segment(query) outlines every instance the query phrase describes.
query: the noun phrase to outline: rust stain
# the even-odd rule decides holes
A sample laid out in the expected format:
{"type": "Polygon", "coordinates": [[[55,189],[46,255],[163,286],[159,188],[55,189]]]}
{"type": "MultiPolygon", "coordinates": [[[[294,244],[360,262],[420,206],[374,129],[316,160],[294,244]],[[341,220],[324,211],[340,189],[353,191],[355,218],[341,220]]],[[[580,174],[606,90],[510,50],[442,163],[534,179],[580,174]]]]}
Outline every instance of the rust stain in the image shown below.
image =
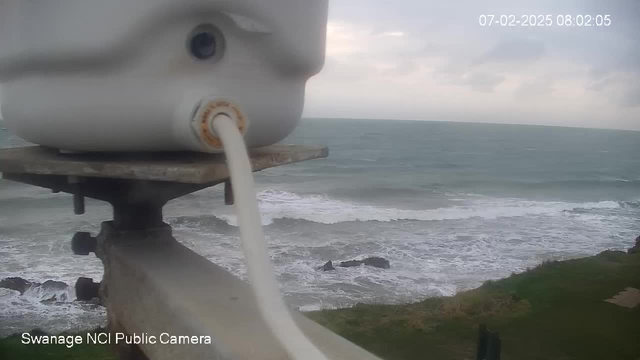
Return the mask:
{"type": "Polygon", "coordinates": [[[222,141],[209,130],[208,120],[216,110],[224,110],[219,113],[226,113],[230,109],[235,116],[230,115],[230,117],[235,117],[237,126],[241,133],[244,134],[246,127],[246,118],[236,105],[226,100],[218,100],[209,102],[200,117],[200,128],[201,138],[209,145],[216,149],[222,149],[222,141]]]}

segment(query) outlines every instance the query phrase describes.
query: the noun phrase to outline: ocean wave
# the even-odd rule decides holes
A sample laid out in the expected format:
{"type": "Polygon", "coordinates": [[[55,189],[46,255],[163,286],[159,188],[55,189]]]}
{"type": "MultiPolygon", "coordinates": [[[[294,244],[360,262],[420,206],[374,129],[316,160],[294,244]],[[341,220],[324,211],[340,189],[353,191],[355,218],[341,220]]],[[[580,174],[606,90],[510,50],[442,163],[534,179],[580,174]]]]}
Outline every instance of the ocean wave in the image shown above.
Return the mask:
{"type": "MultiPolygon", "coordinates": [[[[560,214],[567,211],[601,209],[616,209],[622,206],[616,201],[609,201],[578,203],[529,201],[517,199],[496,199],[476,201],[472,205],[464,206],[456,206],[424,210],[412,210],[382,207],[354,203],[318,195],[304,195],[283,191],[267,190],[258,193],[259,204],[262,217],[263,225],[271,225],[275,219],[297,219],[326,224],[334,224],[344,222],[363,221],[372,221],[387,222],[401,220],[436,221],[474,218],[493,219],[505,217],[521,217],[543,215],[551,216],[560,214]]],[[[226,214],[217,216],[232,225],[238,225],[235,216],[226,214]]]]}
{"type": "Polygon", "coordinates": [[[603,176],[596,179],[572,180],[542,181],[542,182],[527,183],[526,185],[544,188],[549,187],[569,187],[576,188],[574,187],[588,188],[601,186],[605,185],[610,186],[615,184],[615,186],[635,187],[640,186],[640,181],[613,177],[603,176]]]}
{"type": "Polygon", "coordinates": [[[610,176],[602,176],[599,178],[599,182],[622,182],[627,183],[631,182],[635,182],[637,181],[627,179],[610,176]]]}
{"type": "Polygon", "coordinates": [[[210,229],[217,233],[226,234],[235,234],[238,230],[226,221],[212,215],[198,215],[196,216],[182,216],[170,218],[167,218],[166,222],[176,230],[190,230],[198,228],[205,228],[210,229]]]}
{"type": "Polygon", "coordinates": [[[439,194],[436,187],[429,189],[425,187],[417,188],[405,186],[406,187],[380,186],[367,186],[369,187],[351,188],[342,188],[330,189],[326,196],[338,198],[362,199],[386,197],[394,198],[401,197],[409,197],[413,198],[430,196],[439,194]]]}
{"type": "Polygon", "coordinates": [[[623,201],[619,202],[619,204],[622,208],[640,208],[640,201],[623,201]]]}
{"type": "Polygon", "coordinates": [[[76,299],[75,292],[75,288],[71,286],[60,287],[50,286],[45,286],[41,285],[32,286],[26,290],[22,296],[27,298],[31,298],[35,301],[44,301],[67,302],[71,302],[76,299]]]}

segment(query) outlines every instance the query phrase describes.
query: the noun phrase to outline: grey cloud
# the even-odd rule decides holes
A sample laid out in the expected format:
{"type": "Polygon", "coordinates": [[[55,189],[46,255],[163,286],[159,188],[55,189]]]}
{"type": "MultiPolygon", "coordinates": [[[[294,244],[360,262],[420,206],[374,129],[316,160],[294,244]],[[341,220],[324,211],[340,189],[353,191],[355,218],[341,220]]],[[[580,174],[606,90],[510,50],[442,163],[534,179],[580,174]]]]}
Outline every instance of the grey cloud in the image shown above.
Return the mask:
{"type": "Polygon", "coordinates": [[[587,90],[597,93],[607,98],[613,103],[626,107],[635,107],[640,106],[640,85],[637,84],[640,82],[640,75],[632,75],[628,73],[621,74],[610,74],[600,79],[593,81],[587,86],[587,90]]]}
{"type": "Polygon", "coordinates": [[[526,63],[535,61],[543,57],[545,53],[545,44],[540,40],[524,38],[518,39],[509,39],[499,43],[475,61],[474,64],[479,64],[492,62],[503,63],[510,63],[514,62],[519,63],[526,63]]]}
{"type": "Polygon", "coordinates": [[[515,91],[515,95],[522,97],[535,96],[546,95],[552,93],[553,89],[551,80],[545,79],[536,79],[538,80],[528,81],[522,82],[519,87],[515,91]]]}
{"type": "Polygon", "coordinates": [[[394,66],[393,68],[384,70],[382,75],[397,76],[404,76],[409,75],[417,71],[420,68],[416,62],[409,60],[404,60],[394,66]]]}
{"type": "Polygon", "coordinates": [[[435,56],[441,56],[449,54],[448,48],[443,44],[437,43],[432,41],[428,41],[422,46],[404,51],[398,54],[398,56],[406,58],[406,57],[415,58],[425,58],[435,56]]]}
{"type": "Polygon", "coordinates": [[[323,74],[323,78],[329,78],[333,81],[338,82],[353,82],[360,81],[366,78],[369,70],[366,64],[359,62],[354,64],[352,63],[345,63],[337,60],[331,57],[326,57],[325,63],[322,74],[323,74]]]}
{"type": "Polygon", "coordinates": [[[591,67],[590,75],[593,80],[602,80],[612,73],[619,72],[627,72],[640,74],[640,40],[637,47],[633,48],[627,48],[624,50],[611,54],[607,54],[604,58],[600,60],[591,67]]]}
{"type": "Polygon", "coordinates": [[[593,81],[587,86],[587,90],[589,90],[599,92],[605,91],[608,88],[615,85],[617,82],[616,78],[613,76],[609,76],[602,78],[600,77],[602,76],[593,76],[600,79],[593,81]]]}
{"type": "MultiPolygon", "coordinates": [[[[408,0],[336,0],[331,2],[331,20],[364,26],[375,33],[398,30],[405,34],[404,40],[413,46],[379,54],[365,53],[363,57],[381,62],[398,64],[395,68],[383,71],[367,70],[372,75],[412,74],[413,63],[430,70],[425,80],[437,84],[470,88],[475,91],[490,92],[506,80],[535,76],[540,78],[522,82],[513,94],[524,103],[529,96],[554,96],[561,93],[559,86],[570,86],[572,91],[571,106],[587,106],[590,97],[608,100],[612,107],[637,107],[640,98],[640,44],[640,0],[490,0],[486,1],[468,0],[440,1],[408,0]],[[554,18],[561,14],[611,14],[612,26],[586,28],[553,26],[542,28],[524,28],[482,27],[477,23],[480,14],[513,14],[517,16],[528,14],[551,14],[554,18]],[[582,101],[578,87],[582,85],[587,95],[582,101]]],[[[623,123],[622,119],[611,119],[611,123],[623,123]]]]}
{"type": "Polygon", "coordinates": [[[504,75],[489,73],[473,73],[464,77],[464,84],[470,86],[472,90],[476,91],[485,92],[493,92],[494,88],[503,82],[505,79],[504,75]]]}
{"type": "Polygon", "coordinates": [[[640,106],[640,85],[639,85],[635,87],[627,90],[622,96],[620,100],[621,105],[631,107],[636,107],[640,106]]]}
{"type": "Polygon", "coordinates": [[[640,86],[636,85],[640,78],[640,41],[635,41],[627,43],[629,47],[622,50],[604,55],[597,63],[592,66],[589,75],[589,83],[587,90],[599,92],[610,98],[612,102],[625,107],[636,107],[640,106],[640,86]]]}

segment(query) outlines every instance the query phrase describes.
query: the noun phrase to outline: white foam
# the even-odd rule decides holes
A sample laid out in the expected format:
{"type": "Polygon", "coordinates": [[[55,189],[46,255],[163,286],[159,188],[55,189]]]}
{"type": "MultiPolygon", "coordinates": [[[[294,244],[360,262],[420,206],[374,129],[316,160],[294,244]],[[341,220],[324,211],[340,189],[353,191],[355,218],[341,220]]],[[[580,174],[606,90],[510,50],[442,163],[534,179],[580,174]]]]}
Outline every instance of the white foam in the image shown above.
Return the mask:
{"type": "MultiPolygon", "coordinates": [[[[9,335],[16,332],[27,331],[38,328],[48,332],[55,333],[66,330],[86,330],[104,325],[106,317],[106,312],[104,308],[96,305],[72,301],[68,298],[64,301],[56,301],[52,303],[40,302],[47,299],[45,292],[30,292],[29,290],[22,295],[16,291],[0,288],[0,322],[4,326],[0,326],[0,337],[9,335]]],[[[71,287],[67,291],[72,292],[71,287]]]]}
{"type": "Polygon", "coordinates": [[[631,182],[632,180],[610,176],[600,176],[600,180],[603,181],[622,182],[631,182]]]}
{"type": "MultiPolygon", "coordinates": [[[[494,219],[504,217],[521,217],[541,215],[554,216],[566,211],[581,209],[615,209],[620,207],[619,203],[612,201],[577,203],[526,201],[519,199],[496,199],[476,201],[471,205],[465,206],[455,206],[435,209],[421,210],[413,210],[379,207],[333,199],[325,196],[315,195],[302,196],[291,192],[271,190],[267,190],[258,193],[259,204],[262,217],[263,225],[272,224],[274,219],[298,219],[327,224],[333,224],[352,221],[375,221],[386,222],[398,220],[417,220],[424,221],[455,220],[473,218],[494,219]]],[[[217,214],[217,216],[232,225],[238,225],[234,214],[217,214]]]]}
{"type": "Polygon", "coordinates": [[[53,299],[57,302],[70,302],[75,300],[75,291],[73,287],[69,286],[63,289],[46,288],[40,285],[38,286],[32,286],[24,292],[22,296],[32,298],[36,301],[45,301],[53,299]]]}
{"type": "Polygon", "coordinates": [[[297,310],[303,312],[310,312],[315,311],[326,310],[335,309],[335,306],[329,305],[325,305],[322,303],[311,303],[313,304],[309,304],[298,307],[297,310]]]}

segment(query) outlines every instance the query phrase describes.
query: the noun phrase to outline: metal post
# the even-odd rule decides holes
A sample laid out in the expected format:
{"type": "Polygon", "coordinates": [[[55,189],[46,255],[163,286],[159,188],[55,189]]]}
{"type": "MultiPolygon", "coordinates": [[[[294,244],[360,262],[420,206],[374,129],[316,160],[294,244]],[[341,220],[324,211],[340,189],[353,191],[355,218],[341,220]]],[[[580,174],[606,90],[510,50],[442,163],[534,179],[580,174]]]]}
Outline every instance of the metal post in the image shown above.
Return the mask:
{"type": "Polygon", "coordinates": [[[113,209],[113,223],[114,227],[120,230],[141,230],[158,228],[164,225],[162,213],[162,208],[164,203],[147,202],[143,203],[133,203],[129,204],[120,202],[112,203],[113,209]]]}
{"type": "Polygon", "coordinates": [[[476,360],[485,360],[486,358],[487,349],[488,331],[486,325],[487,324],[481,324],[479,325],[478,336],[477,349],[476,356],[476,360]]]}
{"type": "Polygon", "coordinates": [[[488,330],[486,324],[479,324],[478,339],[476,360],[500,360],[501,356],[501,340],[498,332],[492,332],[488,330]]]}
{"type": "Polygon", "coordinates": [[[230,180],[226,180],[224,183],[224,191],[225,205],[233,205],[234,203],[234,198],[232,185],[230,180]]]}

